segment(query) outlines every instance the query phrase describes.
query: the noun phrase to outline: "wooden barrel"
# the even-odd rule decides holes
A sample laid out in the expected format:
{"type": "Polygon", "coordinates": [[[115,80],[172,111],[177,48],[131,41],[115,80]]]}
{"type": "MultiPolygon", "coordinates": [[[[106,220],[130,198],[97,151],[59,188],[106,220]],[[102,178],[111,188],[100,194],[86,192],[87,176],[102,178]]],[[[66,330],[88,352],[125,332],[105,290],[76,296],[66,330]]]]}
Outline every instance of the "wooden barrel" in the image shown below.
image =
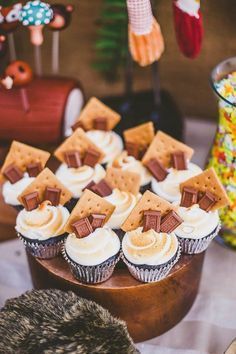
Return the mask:
{"type": "Polygon", "coordinates": [[[0,142],[10,142],[14,139],[31,144],[57,144],[63,137],[69,133],[69,129],[79,114],[84,101],[84,95],[79,83],[73,79],[63,78],[35,78],[25,89],[28,99],[30,107],[29,112],[25,112],[22,104],[21,91],[18,87],[8,91],[0,89],[0,142]]]}
{"type": "Polygon", "coordinates": [[[180,260],[174,267],[168,276],[164,279],[158,282],[144,284],[139,282],[132,277],[126,268],[116,268],[111,278],[105,282],[97,285],[86,285],[79,282],[72,276],[68,265],[61,256],[55,258],[50,260],[42,260],[36,259],[28,254],[28,258],[34,287],[38,289],[51,288],[56,288],[64,290],[71,290],[83,297],[93,300],[109,310],[114,315],[126,321],[130,335],[137,342],[146,340],[162,334],[177,324],[187,313],[191,307],[197,294],[201,275],[204,257],[204,253],[192,256],[182,256],[180,260]]]}

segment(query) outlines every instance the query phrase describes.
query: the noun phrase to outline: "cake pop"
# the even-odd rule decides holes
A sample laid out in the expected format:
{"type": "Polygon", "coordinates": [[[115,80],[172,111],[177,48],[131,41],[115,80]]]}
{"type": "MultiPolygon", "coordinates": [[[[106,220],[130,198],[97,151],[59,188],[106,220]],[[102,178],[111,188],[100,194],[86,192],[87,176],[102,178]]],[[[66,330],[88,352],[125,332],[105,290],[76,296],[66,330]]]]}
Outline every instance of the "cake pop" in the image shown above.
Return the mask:
{"type": "Polygon", "coordinates": [[[53,12],[49,4],[47,4],[38,0],[33,1],[28,1],[22,8],[20,12],[20,20],[24,26],[28,26],[30,33],[30,38],[31,42],[34,46],[35,50],[35,66],[37,75],[41,75],[42,71],[40,46],[42,45],[43,41],[43,35],[42,31],[44,26],[45,25],[49,24],[53,16],[53,12]]]}
{"type": "Polygon", "coordinates": [[[22,61],[14,61],[8,65],[5,71],[5,76],[8,77],[12,78],[13,82],[13,87],[19,87],[20,89],[21,97],[24,110],[27,112],[30,110],[30,107],[27,93],[25,87],[27,85],[32,81],[33,77],[33,73],[31,68],[26,62],[22,61]]]}
{"type": "Polygon", "coordinates": [[[19,23],[19,14],[22,7],[22,6],[21,2],[17,2],[19,3],[16,3],[11,6],[3,7],[5,6],[0,6],[0,29],[4,31],[7,34],[8,40],[10,59],[11,61],[16,59],[16,53],[15,48],[14,37],[13,33],[16,29],[19,23]]]}
{"type": "Polygon", "coordinates": [[[160,27],[156,20],[153,16],[152,11],[150,0],[127,0],[127,5],[129,20],[129,45],[130,51],[134,61],[138,62],[142,66],[146,66],[151,64],[159,59],[164,50],[164,43],[160,27]]]}
{"type": "Polygon", "coordinates": [[[53,18],[51,22],[49,23],[48,27],[53,31],[52,46],[52,70],[54,74],[58,73],[59,67],[59,32],[63,30],[69,26],[71,21],[72,13],[74,9],[75,8],[71,5],[57,4],[52,4],[51,6],[53,13],[53,18]]]}
{"type": "Polygon", "coordinates": [[[0,57],[4,57],[6,53],[6,37],[4,35],[0,35],[0,57]]]}

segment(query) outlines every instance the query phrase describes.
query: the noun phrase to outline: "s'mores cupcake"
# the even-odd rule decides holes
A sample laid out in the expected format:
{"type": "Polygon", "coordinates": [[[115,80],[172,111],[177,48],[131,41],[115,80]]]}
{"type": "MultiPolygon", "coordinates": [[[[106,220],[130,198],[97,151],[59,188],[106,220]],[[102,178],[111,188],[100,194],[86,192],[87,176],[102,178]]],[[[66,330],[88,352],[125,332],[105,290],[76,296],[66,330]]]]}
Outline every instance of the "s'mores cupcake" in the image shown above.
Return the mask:
{"type": "Polygon", "coordinates": [[[112,274],[116,264],[119,260],[120,256],[120,242],[118,237],[112,229],[105,226],[113,212],[115,207],[107,201],[90,190],[86,189],[73,210],[67,223],[65,229],[69,234],[65,243],[63,253],[65,259],[69,264],[71,271],[75,278],[84,283],[89,283],[94,284],[102,282],[108,279],[112,274]]]}
{"type": "Polygon", "coordinates": [[[25,190],[21,194],[19,197],[19,201],[24,207],[19,213],[16,220],[16,224],[15,228],[18,236],[23,242],[28,252],[36,257],[45,259],[55,257],[60,253],[62,245],[67,234],[64,230],[65,225],[69,217],[69,211],[64,206],[71,197],[71,193],[55,176],[48,168],[45,168],[25,190]]]}
{"type": "Polygon", "coordinates": [[[95,97],[92,97],[88,102],[82,111],[76,123],[74,124],[73,129],[77,129],[77,127],[81,127],[85,130],[87,135],[89,139],[96,143],[97,146],[103,151],[104,155],[102,160],[102,164],[104,165],[112,161],[120,154],[123,149],[123,143],[121,138],[118,134],[113,131],[114,127],[120,122],[121,116],[116,112],[107,106],[95,97]]]}
{"type": "Polygon", "coordinates": [[[157,281],[165,277],[170,271],[180,258],[181,248],[177,238],[174,232],[177,227],[182,223],[182,219],[175,211],[171,204],[149,191],[146,191],[121,227],[125,234],[122,243],[122,259],[127,266],[132,276],[138,280],[144,282],[152,282],[157,281]]]}
{"type": "Polygon", "coordinates": [[[15,208],[18,211],[22,209],[22,206],[19,202],[18,197],[27,186],[32,183],[37,175],[41,172],[50,156],[50,153],[13,140],[10,149],[6,157],[3,165],[1,169],[0,177],[3,182],[2,189],[3,198],[6,204],[8,204],[15,208]]]}
{"type": "Polygon", "coordinates": [[[229,204],[229,199],[213,167],[197,175],[180,184],[180,188],[182,192],[182,197],[180,203],[175,203],[178,213],[184,222],[176,228],[175,233],[177,236],[182,247],[183,252],[189,254],[200,253],[206,250],[210,243],[218,233],[220,229],[220,221],[218,213],[218,209],[225,207],[229,204]]]}
{"type": "Polygon", "coordinates": [[[181,196],[179,184],[203,171],[196,165],[190,162],[192,156],[194,152],[194,150],[188,146],[174,139],[161,131],[158,131],[142,160],[143,164],[148,168],[153,177],[151,183],[151,190],[156,194],[170,202],[180,201],[181,196]]]}
{"type": "Polygon", "coordinates": [[[85,188],[92,183],[96,183],[105,177],[105,171],[100,163],[103,160],[104,154],[86,135],[83,129],[79,128],[57,148],[54,154],[61,163],[56,172],[57,178],[69,189],[72,194],[72,199],[68,207],[71,211],[82,194],[85,188]]]}
{"type": "Polygon", "coordinates": [[[143,164],[141,160],[145,152],[154,138],[154,127],[152,122],[147,122],[136,127],[128,129],[123,132],[125,144],[125,150],[111,163],[108,165],[117,168],[122,170],[134,172],[140,175],[141,179],[140,183],[141,185],[141,193],[145,193],[145,190],[150,189],[152,176],[148,170],[143,164]]]}

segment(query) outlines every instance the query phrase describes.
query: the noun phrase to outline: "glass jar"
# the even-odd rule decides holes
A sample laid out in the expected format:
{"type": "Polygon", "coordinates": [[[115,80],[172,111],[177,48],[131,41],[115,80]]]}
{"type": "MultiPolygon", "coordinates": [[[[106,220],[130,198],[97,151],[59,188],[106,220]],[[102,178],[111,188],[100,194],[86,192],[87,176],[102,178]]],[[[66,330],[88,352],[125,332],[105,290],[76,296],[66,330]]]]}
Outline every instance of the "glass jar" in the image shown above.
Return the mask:
{"type": "MultiPolygon", "coordinates": [[[[213,166],[221,181],[225,188],[230,200],[230,205],[220,211],[220,215],[222,223],[222,228],[218,240],[226,245],[236,249],[236,98],[234,103],[230,102],[227,95],[223,95],[216,86],[216,83],[231,73],[236,72],[236,57],[225,60],[217,65],[212,72],[211,77],[211,85],[218,99],[219,115],[219,121],[213,145],[210,154],[208,162],[208,167],[213,166]]],[[[229,86],[228,91],[233,89],[236,94],[236,73],[235,76],[235,89],[229,86]]]]}

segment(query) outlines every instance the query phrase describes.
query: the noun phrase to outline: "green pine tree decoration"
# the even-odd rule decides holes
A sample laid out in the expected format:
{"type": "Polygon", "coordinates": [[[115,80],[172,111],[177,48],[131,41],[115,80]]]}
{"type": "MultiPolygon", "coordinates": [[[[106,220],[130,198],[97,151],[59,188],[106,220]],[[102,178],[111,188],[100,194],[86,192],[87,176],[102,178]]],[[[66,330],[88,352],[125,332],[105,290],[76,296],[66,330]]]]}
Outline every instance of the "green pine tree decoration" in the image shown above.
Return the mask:
{"type": "Polygon", "coordinates": [[[104,75],[107,80],[112,81],[116,80],[119,75],[120,68],[125,65],[128,53],[128,33],[127,29],[128,23],[128,18],[125,0],[104,0],[100,17],[98,21],[99,28],[98,31],[98,37],[95,44],[96,54],[96,60],[93,64],[93,67],[102,74],[104,75]]]}
{"type": "Polygon", "coordinates": [[[21,0],[0,0],[0,6],[5,7],[9,7],[15,4],[21,0]]]}

